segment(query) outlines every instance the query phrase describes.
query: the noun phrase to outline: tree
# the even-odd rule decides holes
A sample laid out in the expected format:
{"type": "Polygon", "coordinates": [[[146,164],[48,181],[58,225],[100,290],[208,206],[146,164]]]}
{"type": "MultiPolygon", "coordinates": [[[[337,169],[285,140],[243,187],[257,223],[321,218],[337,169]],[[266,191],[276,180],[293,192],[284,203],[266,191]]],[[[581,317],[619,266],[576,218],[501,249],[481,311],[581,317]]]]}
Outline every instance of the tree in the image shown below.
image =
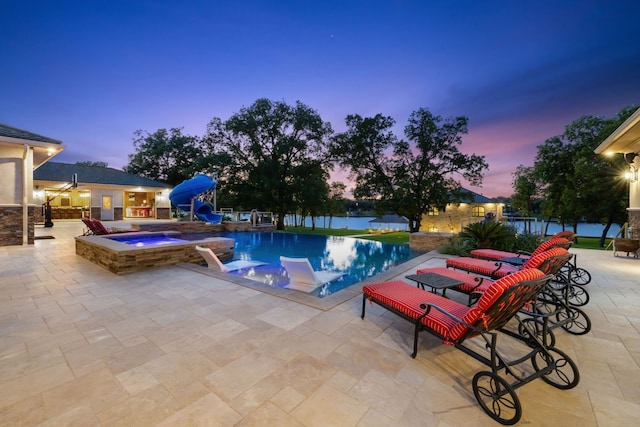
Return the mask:
{"type": "Polygon", "coordinates": [[[129,155],[129,163],[122,169],[126,172],[167,183],[174,186],[191,177],[197,172],[201,171],[203,164],[198,160],[203,158],[205,153],[198,137],[183,135],[181,128],[173,128],[168,131],[162,128],[151,134],[139,130],[134,133],[134,146],[137,153],[129,155]]]}
{"type": "Polygon", "coordinates": [[[600,239],[600,247],[604,246],[606,235],[612,223],[622,223],[626,218],[626,209],[628,197],[628,190],[626,184],[620,177],[625,165],[623,157],[611,158],[594,154],[594,149],[615,129],[634,112],[637,107],[625,107],[612,119],[590,116],[581,117],[568,125],[562,135],[549,138],[543,145],[539,146],[534,166],[535,174],[542,186],[545,200],[544,211],[549,216],[553,215],[561,218],[562,222],[569,221],[576,232],[578,221],[583,219],[594,222],[605,222],[605,227],[600,239]]]}
{"type": "Polygon", "coordinates": [[[327,203],[329,190],[328,181],[329,176],[327,172],[322,166],[322,162],[314,161],[301,165],[295,175],[293,188],[295,189],[294,199],[302,218],[310,214],[312,223],[312,230],[316,229],[315,218],[324,213],[324,209],[327,203]]]}
{"type": "Polygon", "coordinates": [[[513,208],[520,210],[525,217],[531,214],[533,210],[533,202],[539,195],[538,184],[535,176],[533,167],[526,167],[520,164],[514,173],[513,186],[515,192],[512,196],[511,201],[513,208]]]}
{"type": "Polygon", "coordinates": [[[276,102],[266,99],[259,99],[247,108],[243,108],[225,122],[215,118],[209,123],[205,143],[212,152],[224,152],[228,161],[222,174],[229,194],[241,206],[262,206],[277,213],[277,230],[284,230],[284,217],[292,207],[297,206],[296,196],[300,196],[301,174],[306,177],[305,183],[317,182],[319,177],[313,175],[326,173],[331,166],[326,151],[327,138],[333,133],[330,124],[323,121],[317,112],[297,101],[294,107],[282,102],[276,102]]]}
{"type": "Polygon", "coordinates": [[[95,167],[107,168],[108,167],[108,163],[101,161],[77,161],[75,164],[77,165],[95,167]]]}
{"type": "Polygon", "coordinates": [[[454,176],[459,175],[475,186],[482,182],[482,170],[488,167],[482,156],[462,154],[457,147],[461,144],[461,134],[467,133],[467,117],[445,120],[422,108],[411,114],[404,132],[409,142],[397,139],[391,130],[395,123],[393,119],[379,114],[370,118],[363,118],[358,115],[349,115],[346,119],[347,131],[334,137],[331,144],[332,155],[342,167],[349,169],[351,178],[355,180],[354,196],[377,200],[376,211],[391,211],[408,218],[411,232],[419,231],[422,216],[431,206],[443,210],[462,187],[454,176]]]}
{"type": "MultiPolygon", "coordinates": [[[[516,168],[514,175],[513,186],[516,192],[512,195],[511,206],[520,211],[524,217],[528,217],[533,213],[533,203],[540,194],[539,187],[534,171],[534,167],[526,167],[521,165],[516,168]]],[[[531,232],[531,223],[529,219],[525,223],[525,232],[531,232]]]]}
{"type": "Polygon", "coordinates": [[[328,227],[332,229],[332,220],[334,215],[345,211],[345,201],[344,194],[346,190],[346,186],[344,183],[337,181],[339,182],[332,182],[329,187],[329,192],[327,200],[327,210],[329,214],[329,222],[328,227]]]}

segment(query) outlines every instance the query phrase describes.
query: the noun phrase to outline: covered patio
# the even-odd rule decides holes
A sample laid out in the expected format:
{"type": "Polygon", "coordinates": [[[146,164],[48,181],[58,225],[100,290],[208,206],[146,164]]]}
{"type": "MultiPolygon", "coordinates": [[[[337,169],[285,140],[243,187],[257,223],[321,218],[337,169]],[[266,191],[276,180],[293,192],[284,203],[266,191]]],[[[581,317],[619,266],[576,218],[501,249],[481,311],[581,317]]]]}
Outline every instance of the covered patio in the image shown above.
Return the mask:
{"type": "Polygon", "coordinates": [[[640,239],[640,157],[640,109],[638,109],[594,150],[595,154],[612,155],[623,155],[629,167],[625,177],[629,182],[629,191],[628,224],[630,232],[630,237],[634,239],[640,239]]]}

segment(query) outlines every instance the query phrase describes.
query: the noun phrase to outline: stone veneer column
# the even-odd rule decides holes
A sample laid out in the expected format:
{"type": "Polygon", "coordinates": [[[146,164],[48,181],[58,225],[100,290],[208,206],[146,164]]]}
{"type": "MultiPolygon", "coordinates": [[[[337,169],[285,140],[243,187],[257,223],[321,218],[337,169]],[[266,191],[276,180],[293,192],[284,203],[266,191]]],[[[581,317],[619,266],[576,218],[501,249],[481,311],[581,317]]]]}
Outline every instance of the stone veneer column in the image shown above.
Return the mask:
{"type": "Polygon", "coordinates": [[[159,219],[171,219],[171,209],[167,207],[168,208],[162,207],[156,207],[156,218],[159,219]]]}
{"type": "Polygon", "coordinates": [[[630,237],[636,239],[640,239],[640,208],[630,208],[628,211],[628,224],[631,229],[632,227],[632,232],[630,237]]]}
{"type": "Polygon", "coordinates": [[[91,215],[91,219],[92,218],[101,220],[101,207],[96,207],[92,206],[90,210],[91,215]]]}
{"type": "MultiPolygon", "coordinates": [[[[0,246],[14,246],[23,244],[23,208],[20,206],[0,206],[0,246]]],[[[28,206],[28,244],[33,244],[34,240],[35,218],[36,206],[28,206]]]]}

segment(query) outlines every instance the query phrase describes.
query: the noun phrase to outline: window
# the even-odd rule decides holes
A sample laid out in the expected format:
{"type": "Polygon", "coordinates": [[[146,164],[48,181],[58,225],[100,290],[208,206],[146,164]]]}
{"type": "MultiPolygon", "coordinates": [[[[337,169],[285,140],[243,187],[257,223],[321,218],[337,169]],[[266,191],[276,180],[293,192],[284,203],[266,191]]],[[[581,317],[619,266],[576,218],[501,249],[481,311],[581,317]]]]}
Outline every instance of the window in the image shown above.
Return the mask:
{"type": "Polygon", "coordinates": [[[485,208],[482,206],[474,206],[472,209],[472,216],[475,217],[484,217],[485,215],[485,208]]]}
{"type": "Polygon", "coordinates": [[[438,216],[439,214],[438,208],[430,206],[428,210],[427,216],[438,216]]]}

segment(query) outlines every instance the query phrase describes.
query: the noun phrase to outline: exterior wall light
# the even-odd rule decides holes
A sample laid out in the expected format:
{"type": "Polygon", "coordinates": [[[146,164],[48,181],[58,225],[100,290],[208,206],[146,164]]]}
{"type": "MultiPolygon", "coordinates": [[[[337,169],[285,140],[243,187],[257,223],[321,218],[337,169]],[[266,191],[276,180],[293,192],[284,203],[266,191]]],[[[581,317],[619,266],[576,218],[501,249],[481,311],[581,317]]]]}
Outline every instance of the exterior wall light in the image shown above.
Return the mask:
{"type": "Polygon", "coordinates": [[[635,167],[635,166],[631,164],[629,165],[629,169],[625,174],[625,179],[632,183],[637,181],[638,179],[638,171],[635,167]]]}
{"type": "Polygon", "coordinates": [[[625,178],[631,182],[636,182],[638,179],[638,170],[634,164],[634,160],[638,153],[630,152],[632,153],[625,153],[624,156],[625,160],[629,165],[629,170],[625,174],[625,178]]]}

